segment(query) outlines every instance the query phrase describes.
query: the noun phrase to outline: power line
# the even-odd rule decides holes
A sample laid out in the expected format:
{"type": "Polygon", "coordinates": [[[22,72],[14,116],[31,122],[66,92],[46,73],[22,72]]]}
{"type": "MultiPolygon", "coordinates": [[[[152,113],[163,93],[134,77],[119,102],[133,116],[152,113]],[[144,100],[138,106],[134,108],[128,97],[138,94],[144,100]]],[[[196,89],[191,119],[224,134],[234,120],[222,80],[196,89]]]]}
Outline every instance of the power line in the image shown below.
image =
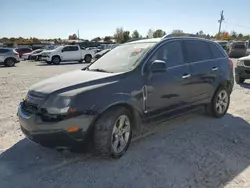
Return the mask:
{"type": "Polygon", "coordinates": [[[227,22],[223,22],[233,26],[238,27],[249,29],[250,29],[250,26],[244,26],[236,24],[232,24],[227,22]]]}

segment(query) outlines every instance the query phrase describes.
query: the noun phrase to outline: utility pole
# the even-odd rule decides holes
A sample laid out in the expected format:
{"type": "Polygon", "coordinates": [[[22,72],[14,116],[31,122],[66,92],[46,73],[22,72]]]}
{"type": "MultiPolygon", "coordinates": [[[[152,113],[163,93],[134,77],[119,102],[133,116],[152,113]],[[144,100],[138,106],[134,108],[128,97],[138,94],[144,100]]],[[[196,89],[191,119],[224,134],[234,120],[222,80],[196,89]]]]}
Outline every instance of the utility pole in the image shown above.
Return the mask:
{"type": "Polygon", "coordinates": [[[221,32],[221,25],[224,20],[224,16],[223,13],[224,11],[222,9],[220,16],[220,20],[218,20],[219,24],[219,29],[218,34],[222,33],[221,32]]]}
{"type": "Polygon", "coordinates": [[[78,41],[80,39],[79,32],[79,28],[78,31],[78,41]]]}

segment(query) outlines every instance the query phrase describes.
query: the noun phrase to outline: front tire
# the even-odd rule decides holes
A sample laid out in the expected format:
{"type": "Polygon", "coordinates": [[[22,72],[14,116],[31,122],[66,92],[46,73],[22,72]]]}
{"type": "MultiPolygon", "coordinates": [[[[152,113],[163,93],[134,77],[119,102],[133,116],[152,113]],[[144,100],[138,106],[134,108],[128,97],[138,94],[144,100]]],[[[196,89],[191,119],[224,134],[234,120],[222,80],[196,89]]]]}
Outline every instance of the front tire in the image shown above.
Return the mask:
{"type": "Polygon", "coordinates": [[[52,63],[56,65],[59,65],[61,61],[60,57],[56,56],[55,55],[52,59],[52,63]]]}
{"type": "Polygon", "coordinates": [[[117,107],[109,110],[102,114],[95,124],[94,135],[94,143],[95,151],[100,154],[109,156],[113,158],[119,158],[126,153],[127,150],[130,144],[132,136],[132,117],[130,111],[123,107],[117,107]]]}
{"type": "Polygon", "coordinates": [[[214,116],[212,117],[220,118],[224,116],[226,114],[229,107],[230,101],[230,95],[228,89],[224,87],[222,87],[218,89],[214,95],[211,101],[211,103],[206,106],[206,110],[208,114],[214,116]]]}
{"type": "Polygon", "coordinates": [[[240,75],[235,75],[235,80],[237,84],[241,84],[244,83],[245,79],[239,76],[240,75]]]}
{"type": "Polygon", "coordinates": [[[85,63],[91,63],[92,58],[91,55],[86,55],[84,59],[85,61],[85,63]]]}

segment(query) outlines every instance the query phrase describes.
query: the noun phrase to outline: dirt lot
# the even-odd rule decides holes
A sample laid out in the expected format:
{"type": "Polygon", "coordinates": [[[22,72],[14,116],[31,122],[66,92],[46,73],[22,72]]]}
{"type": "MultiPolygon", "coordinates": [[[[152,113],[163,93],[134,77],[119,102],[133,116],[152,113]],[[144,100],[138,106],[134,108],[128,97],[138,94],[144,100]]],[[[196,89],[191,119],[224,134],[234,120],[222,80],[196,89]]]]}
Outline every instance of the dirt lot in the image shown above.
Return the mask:
{"type": "Polygon", "coordinates": [[[91,154],[62,154],[50,149],[40,147],[27,141],[21,133],[16,114],[18,103],[25,95],[31,85],[45,78],[58,74],[83,67],[83,64],[72,64],[56,66],[42,66],[38,63],[30,62],[21,62],[17,67],[11,68],[0,67],[0,120],[1,124],[0,135],[0,169],[0,188],[38,188],[42,187],[51,188],[116,187],[141,187],[145,188],[158,187],[188,188],[219,187],[233,188],[242,187],[250,188],[250,124],[250,107],[249,103],[250,85],[246,84],[241,86],[235,85],[228,114],[223,119],[214,119],[206,116],[202,113],[194,113],[175,120],[170,121],[158,126],[158,130],[152,135],[135,142],[131,146],[127,154],[119,160],[109,160],[91,156],[91,154]]]}

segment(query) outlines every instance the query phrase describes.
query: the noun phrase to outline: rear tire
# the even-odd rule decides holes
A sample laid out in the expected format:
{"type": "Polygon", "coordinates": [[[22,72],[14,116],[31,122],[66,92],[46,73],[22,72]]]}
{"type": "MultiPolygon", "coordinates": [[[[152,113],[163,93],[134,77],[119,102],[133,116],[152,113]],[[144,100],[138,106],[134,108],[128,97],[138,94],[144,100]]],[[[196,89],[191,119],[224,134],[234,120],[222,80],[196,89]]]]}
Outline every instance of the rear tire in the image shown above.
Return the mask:
{"type": "Polygon", "coordinates": [[[113,158],[119,158],[126,153],[127,150],[130,144],[132,136],[132,117],[130,111],[123,107],[116,107],[104,112],[96,122],[95,124],[94,131],[94,145],[95,151],[99,154],[105,155],[110,157],[113,158]]]}
{"type": "Polygon", "coordinates": [[[56,56],[52,57],[52,63],[56,65],[59,65],[61,61],[61,60],[59,56],[56,56]]]}
{"type": "Polygon", "coordinates": [[[91,63],[92,57],[91,55],[86,55],[84,59],[85,61],[85,63],[91,63]]]}
{"type": "Polygon", "coordinates": [[[5,66],[7,67],[11,67],[15,66],[16,60],[13,58],[7,58],[4,63],[5,66]]]}
{"type": "Polygon", "coordinates": [[[243,78],[236,74],[235,76],[235,80],[237,84],[241,84],[244,83],[245,79],[246,78],[243,78]]]}
{"type": "Polygon", "coordinates": [[[224,87],[220,87],[215,93],[211,101],[211,103],[206,106],[206,112],[210,115],[217,118],[221,118],[222,117],[226,114],[230,104],[230,95],[228,89],[224,87]]]}

